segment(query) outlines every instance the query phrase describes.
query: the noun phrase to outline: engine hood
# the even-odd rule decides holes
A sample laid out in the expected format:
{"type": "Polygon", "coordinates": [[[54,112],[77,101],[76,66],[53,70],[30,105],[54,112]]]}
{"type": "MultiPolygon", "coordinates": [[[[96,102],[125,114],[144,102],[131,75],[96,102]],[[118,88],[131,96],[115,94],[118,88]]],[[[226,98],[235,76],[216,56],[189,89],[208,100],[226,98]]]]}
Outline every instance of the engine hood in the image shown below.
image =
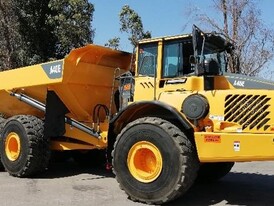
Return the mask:
{"type": "Polygon", "coordinates": [[[260,78],[247,76],[239,74],[231,73],[225,73],[223,74],[231,84],[232,85],[236,88],[241,89],[259,89],[274,90],[274,82],[260,78]]]}

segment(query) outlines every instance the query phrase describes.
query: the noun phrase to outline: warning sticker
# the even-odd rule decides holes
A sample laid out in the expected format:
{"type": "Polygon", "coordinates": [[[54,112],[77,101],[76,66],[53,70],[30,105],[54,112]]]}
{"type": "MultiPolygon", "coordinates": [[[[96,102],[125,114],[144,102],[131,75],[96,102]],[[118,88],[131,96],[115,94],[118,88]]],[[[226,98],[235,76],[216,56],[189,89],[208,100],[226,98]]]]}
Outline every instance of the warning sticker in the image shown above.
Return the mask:
{"type": "Polygon", "coordinates": [[[240,141],[234,141],[234,151],[236,152],[240,151],[240,141]]]}
{"type": "Polygon", "coordinates": [[[221,139],[220,135],[205,135],[204,138],[204,142],[209,143],[221,143],[221,139]]]}

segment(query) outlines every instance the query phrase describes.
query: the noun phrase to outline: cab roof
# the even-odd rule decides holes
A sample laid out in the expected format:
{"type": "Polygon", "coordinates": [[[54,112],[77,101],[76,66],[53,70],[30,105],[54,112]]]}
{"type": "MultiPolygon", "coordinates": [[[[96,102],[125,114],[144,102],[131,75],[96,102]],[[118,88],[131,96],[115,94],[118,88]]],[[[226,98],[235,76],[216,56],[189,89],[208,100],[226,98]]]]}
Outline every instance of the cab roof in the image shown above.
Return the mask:
{"type": "Polygon", "coordinates": [[[190,38],[193,36],[190,34],[182,34],[180,35],[173,35],[158,37],[149,38],[147,39],[143,39],[139,41],[140,44],[145,43],[154,42],[168,40],[184,39],[190,38]]]}

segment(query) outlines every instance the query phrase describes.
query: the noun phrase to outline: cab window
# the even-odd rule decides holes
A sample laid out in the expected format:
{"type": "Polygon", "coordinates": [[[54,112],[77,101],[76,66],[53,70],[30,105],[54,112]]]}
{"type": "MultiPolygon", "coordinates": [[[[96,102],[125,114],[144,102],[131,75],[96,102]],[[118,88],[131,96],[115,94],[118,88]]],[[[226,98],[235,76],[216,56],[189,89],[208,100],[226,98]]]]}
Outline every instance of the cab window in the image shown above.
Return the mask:
{"type": "Polygon", "coordinates": [[[181,76],[188,74],[192,72],[191,64],[189,63],[189,59],[190,55],[193,55],[193,50],[191,41],[174,40],[172,41],[168,41],[164,42],[163,63],[162,77],[165,78],[169,78],[181,76]]]}
{"type": "Polygon", "coordinates": [[[141,75],[154,77],[156,72],[157,64],[157,43],[152,43],[148,44],[139,45],[138,65],[139,71],[138,69],[138,74],[141,75]]]}

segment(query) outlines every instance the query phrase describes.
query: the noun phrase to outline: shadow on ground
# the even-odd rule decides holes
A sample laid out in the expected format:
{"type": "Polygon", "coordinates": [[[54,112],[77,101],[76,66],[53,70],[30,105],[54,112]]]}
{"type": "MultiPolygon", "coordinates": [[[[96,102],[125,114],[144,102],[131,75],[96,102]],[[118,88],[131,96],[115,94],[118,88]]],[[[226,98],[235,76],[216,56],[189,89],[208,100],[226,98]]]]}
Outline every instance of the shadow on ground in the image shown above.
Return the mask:
{"type": "Polygon", "coordinates": [[[166,205],[180,206],[178,205],[191,206],[196,206],[218,205],[219,202],[221,206],[222,205],[236,205],[259,206],[274,206],[274,176],[268,175],[247,173],[243,173],[231,172],[225,177],[217,182],[213,183],[205,184],[195,184],[191,189],[186,195],[166,205]]]}
{"type": "Polygon", "coordinates": [[[44,172],[44,173],[37,176],[34,178],[41,179],[48,179],[61,178],[74,176],[79,175],[84,173],[93,175],[100,176],[100,178],[114,177],[114,175],[111,170],[107,170],[103,162],[101,165],[92,166],[88,164],[85,166],[76,162],[72,160],[69,159],[63,162],[54,162],[50,164],[48,170],[44,172]]]}
{"type": "MultiPolygon", "coordinates": [[[[187,194],[180,198],[166,205],[179,206],[179,205],[190,206],[226,205],[236,205],[259,206],[274,206],[274,175],[269,175],[250,173],[230,172],[229,174],[219,181],[212,183],[198,183],[193,186],[187,194]]],[[[80,167],[73,161],[69,161],[64,163],[53,164],[47,172],[41,178],[56,178],[72,176],[84,173],[95,175],[99,178],[115,177],[111,171],[107,171],[102,165],[98,167],[80,167]]]]}
{"type": "MultiPolygon", "coordinates": [[[[274,206],[274,175],[268,175],[253,173],[230,172],[230,173],[218,182],[210,183],[206,184],[198,183],[193,186],[187,194],[180,198],[166,205],[179,206],[197,206],[220,205],[234,205],[257,206],[274,206]]],[[[69,160],[62,162],[52,163],[47,171],[34,179],[48,179],[63,178],[83,174],[90,174],[93,176],[87,180],[110,178],[115,178],[112,172],[105,169],[102,165],[98,167],[81,167],[74,161],[69,160]]]]}

